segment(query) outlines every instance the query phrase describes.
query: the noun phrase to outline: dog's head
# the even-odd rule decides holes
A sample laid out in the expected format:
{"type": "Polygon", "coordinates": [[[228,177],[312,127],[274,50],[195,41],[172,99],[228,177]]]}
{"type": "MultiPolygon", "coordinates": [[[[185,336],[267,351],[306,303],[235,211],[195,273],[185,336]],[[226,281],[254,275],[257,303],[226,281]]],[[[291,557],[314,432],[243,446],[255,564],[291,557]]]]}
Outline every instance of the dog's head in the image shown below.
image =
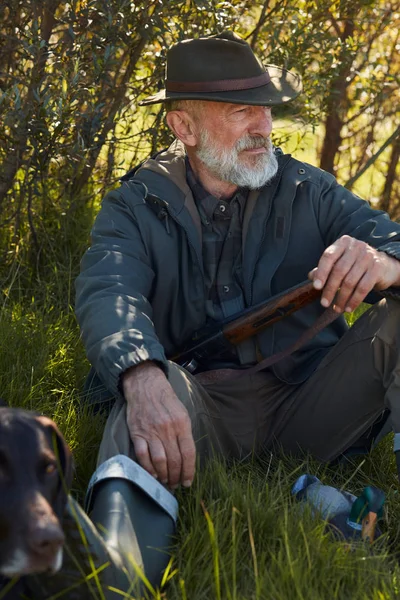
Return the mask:
{"type": "Polygon", "coordinates": [[[70,451],[56,425],[51,419],[24,410],[0,407],[0,574],[10,577],[47,571],[55,572],[61,567],[64,538],[61,522],[68,491],[72,478],[72,460],[70,451]]]}

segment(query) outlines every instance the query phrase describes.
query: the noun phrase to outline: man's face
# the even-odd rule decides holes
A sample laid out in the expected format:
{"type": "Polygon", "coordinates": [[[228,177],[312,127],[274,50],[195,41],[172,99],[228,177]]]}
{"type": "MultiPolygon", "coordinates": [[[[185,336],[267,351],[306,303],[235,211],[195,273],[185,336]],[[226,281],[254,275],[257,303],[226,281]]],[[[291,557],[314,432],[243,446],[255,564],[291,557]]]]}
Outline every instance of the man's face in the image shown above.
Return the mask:
{"type": "Polygon", "coordinates": [[[261,187],[275,175],[277,170],[277,160],[274,154],[270,137],[272,126],[271,109],[267,107],[243,105],[213,102],[204,102],[200,114],[197,119],[199,141],[197,145],[197,156],[206,166],[212,174],[220,179],[242,187],[248,187],[252,189],[261,187]]]}

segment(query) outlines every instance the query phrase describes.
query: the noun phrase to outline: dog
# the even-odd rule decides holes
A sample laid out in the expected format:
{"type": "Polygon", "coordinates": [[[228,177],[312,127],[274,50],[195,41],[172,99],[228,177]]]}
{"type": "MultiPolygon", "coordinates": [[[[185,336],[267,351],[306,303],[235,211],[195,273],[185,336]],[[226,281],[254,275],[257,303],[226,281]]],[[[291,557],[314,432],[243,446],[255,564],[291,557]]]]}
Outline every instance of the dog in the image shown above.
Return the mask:
{"type": "Polygon", "coordinates": [[[0,402],[0,576],[10,578],[46,572],[55,573],[62,567],[64,536],[62,525],[62,517],[67,499],[67,495],[72,479],[73,469],[71,453],[55,423],[47,417],[20,409],[7,407],[4,401],[0,402]]]}

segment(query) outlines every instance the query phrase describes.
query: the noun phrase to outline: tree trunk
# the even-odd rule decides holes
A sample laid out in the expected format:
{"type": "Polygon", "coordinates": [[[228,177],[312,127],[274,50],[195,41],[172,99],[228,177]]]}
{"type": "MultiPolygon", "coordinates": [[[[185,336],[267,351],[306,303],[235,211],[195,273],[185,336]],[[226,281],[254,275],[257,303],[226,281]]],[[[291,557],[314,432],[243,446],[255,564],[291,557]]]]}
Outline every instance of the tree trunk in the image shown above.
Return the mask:
{"type": "Polygon", "coordinates": [[[393,185],[396,179],[396,170],[399,163],[400,157],[400,136],[394,140],[392,145],[392,149],[389,161],[387,173],[386,175],[384,188],[380,199],[379,208],[387,212],[392,213],[391,209],[393,209],[396,207],[391,206],[391,198],[393,185]]]}
{"type": "MultiPolygon", "coordinates": [[[[350,57],[346,55],[346,50],[343,45],[343,49],[340,56],[341,66],[337,76],[332,80],[329,88],[325,122],[324,121],[325,134],[321,151],[320,164],[320,168],[334,174],[335,158],[342,141],[342,137],[341,133],[348,106],[347,90],[348,84],[346,80],[350,72],[352,62],[350,57]]],[[[349,15],[345,23],[345,25],[340,37],[343,43],[349,37],[353,35],[355,27],[354,20],[349,15]]]]}

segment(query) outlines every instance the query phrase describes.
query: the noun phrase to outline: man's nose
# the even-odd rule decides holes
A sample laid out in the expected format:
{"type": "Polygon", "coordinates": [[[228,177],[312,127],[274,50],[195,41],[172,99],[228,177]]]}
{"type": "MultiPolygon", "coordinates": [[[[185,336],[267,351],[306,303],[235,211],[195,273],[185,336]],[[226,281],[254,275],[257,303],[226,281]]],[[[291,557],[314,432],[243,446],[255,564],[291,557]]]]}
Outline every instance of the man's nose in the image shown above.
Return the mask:
{"type": "Polygon", "coordinates": [[[272,129],[272,120],[271,109],[267,107],[257,107],[257,109],[255,112],[255,117],[249,129],[249,133],[253,135],[260,135],[266,138],[270,136],[272,129]]]}

